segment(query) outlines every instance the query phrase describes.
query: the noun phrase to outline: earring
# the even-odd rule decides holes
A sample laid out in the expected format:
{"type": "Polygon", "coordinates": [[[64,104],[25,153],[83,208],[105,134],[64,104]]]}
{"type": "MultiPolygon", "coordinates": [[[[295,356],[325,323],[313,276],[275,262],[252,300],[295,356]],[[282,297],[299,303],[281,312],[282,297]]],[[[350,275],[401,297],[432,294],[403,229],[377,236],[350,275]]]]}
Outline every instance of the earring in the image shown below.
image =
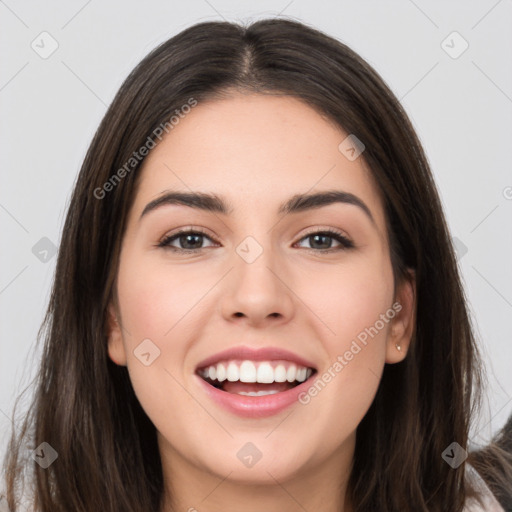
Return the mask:
{"type": "Polygon", "coordinates": [[[400,352],[401,350],[401,346],[397,343],[395,343],[396,349],[400,352]]]}

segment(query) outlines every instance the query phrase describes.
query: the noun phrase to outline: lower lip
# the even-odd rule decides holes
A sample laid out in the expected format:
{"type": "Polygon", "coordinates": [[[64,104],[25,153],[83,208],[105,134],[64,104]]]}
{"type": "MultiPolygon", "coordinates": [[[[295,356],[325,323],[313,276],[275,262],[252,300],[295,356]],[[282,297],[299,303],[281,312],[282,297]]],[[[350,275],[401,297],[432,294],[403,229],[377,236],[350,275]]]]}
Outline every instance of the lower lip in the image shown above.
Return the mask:
{"type": "Polygon", "coordinates": [[[307,389],[311,384],[311,380],[315,373],[309,379],[293,388],[278,393],[260,396],[248,396],[225,392],[209,384],[203,379],[200,376],[196,375],[207,394],[217,403],[231,412],[239,416],[253,418],[259,418],[268,417],[277,414],[289,407],[294,403],[298,403],[298,395],[307,389]]]}

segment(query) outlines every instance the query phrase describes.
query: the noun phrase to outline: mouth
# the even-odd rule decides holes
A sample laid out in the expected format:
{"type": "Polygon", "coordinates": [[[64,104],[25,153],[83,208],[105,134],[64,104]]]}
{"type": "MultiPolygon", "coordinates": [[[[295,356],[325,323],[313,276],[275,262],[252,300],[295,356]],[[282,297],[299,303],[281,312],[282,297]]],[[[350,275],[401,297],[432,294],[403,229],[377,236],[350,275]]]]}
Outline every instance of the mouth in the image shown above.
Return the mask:
{"type": "Polygon", "coordinates": [[[229,411],[240,416],[257,418],[275,414],[297,402],[300,394],[309,387],[318,372],[312,363],[287,351],[272,348],[255,350],[245,347],[238,347],[213,356],[197,365],[195,373],[199,380],[202,388],[212,400],[229,411]]]}
{"type": "Polygon", "coordinates": [[[224,361],[198,369],[197,374],[208,384],[217,389],[228,393],[254,397],[275,394],[287,391],[296,387],[312,377],[316,372],[315,368],[298,365],[286,360],[261,361],[241,360],[224,361]]]}

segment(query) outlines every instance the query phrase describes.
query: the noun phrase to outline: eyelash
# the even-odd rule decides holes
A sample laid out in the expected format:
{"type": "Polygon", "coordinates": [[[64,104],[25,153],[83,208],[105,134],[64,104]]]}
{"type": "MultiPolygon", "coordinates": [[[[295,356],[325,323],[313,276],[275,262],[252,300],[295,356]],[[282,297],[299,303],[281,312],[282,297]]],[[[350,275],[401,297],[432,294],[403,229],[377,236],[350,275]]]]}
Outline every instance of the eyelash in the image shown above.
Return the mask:
{"type": "MultiPolygon", "coordinates": [[[[338,241],[343,246],[334,248],[322,249],[306,248],[307,250],[322,254],[330,253],[350,249],[355,247],[353,242],[346,237],[339,231],[329,229],[327,230],[323,230],[313,231],[306,234],[299,240],[299,242],[314,235],[325,235],[338,241]]],[[[192,230],[190,229],[185,229],[172,235],[166,236],[159,242],[158,247],[168,249],[174,252],[178,252],[184,254],[190,254],[197,252],[207,248],[189,249],[184,249],[171,246],[170,243],[181,236],[186,235],[202,235],[217,243],[216,241],[205,232],[199,229],[192,230]]]]}

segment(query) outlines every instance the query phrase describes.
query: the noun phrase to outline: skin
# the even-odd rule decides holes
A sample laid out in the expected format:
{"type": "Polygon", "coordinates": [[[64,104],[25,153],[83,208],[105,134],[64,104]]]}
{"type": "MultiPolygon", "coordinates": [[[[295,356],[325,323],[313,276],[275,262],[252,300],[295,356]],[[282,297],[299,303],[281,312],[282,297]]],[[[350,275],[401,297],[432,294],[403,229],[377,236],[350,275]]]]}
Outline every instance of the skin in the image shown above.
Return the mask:
{"type": "MultiPolygon", "coordinates": [[[[295,98],[239,93],[225,99],[197,104],[145,159],[136,196],[130,212],[122,246],[114,298],[110,310],[108,354],[116,364],[127,366],[137,398],[156,427],[166,486],[166,498],[162,510],[237,511],[248,512],[294,510],[353,511],[345,493],[353,459],[356,429],[374,399],[385,364],[393,364],[405,359],[414,324],[414,281],[410,279],[394,284],[383,206],[376,186],[362,158],[350,162],[337,148],[348,134],[295,98]],[[358,334],[374,324],[398,300],[403,309],[306,405],[297,403],[270,418],[252,419],[238,417],[215,404],[203,391],[194,372],[199,361],[213,354],[239,344],[255,347],[278,346],[314,362],[321,376],[349,347],[358,334]],[[225,197],[235,208],[229,216],[179,205],[164,205],[139,219],[145,206],[168,190],[212,192],[225,197]],[[333,189],[354,193],[369,207],[375,223],[357,206],[338,203],[307,211],[278,216],[278,206],[295,194],[333,189]],[[191,226],[208,231],[195,254],[181,254],[157,245],[165,236],[191,226]],[[333,238],[325,242],[341,249],[327,254],[307,234],[328,229],[341,230],[356,246],[346,250],[333,238]],[[250,265],[236,253],[236,247],[249,235],[261,245],[263,253],[250,265]],[[160,356],[147,367],[132,352],[147,337],[160,349],[160,356]],[[263,454],[261,460],[250,469],[240,462],[236,453],[249,441],[263,454]]],[[[176,248],[184,247],[179,238],[171,243],[176,248]]]]}

